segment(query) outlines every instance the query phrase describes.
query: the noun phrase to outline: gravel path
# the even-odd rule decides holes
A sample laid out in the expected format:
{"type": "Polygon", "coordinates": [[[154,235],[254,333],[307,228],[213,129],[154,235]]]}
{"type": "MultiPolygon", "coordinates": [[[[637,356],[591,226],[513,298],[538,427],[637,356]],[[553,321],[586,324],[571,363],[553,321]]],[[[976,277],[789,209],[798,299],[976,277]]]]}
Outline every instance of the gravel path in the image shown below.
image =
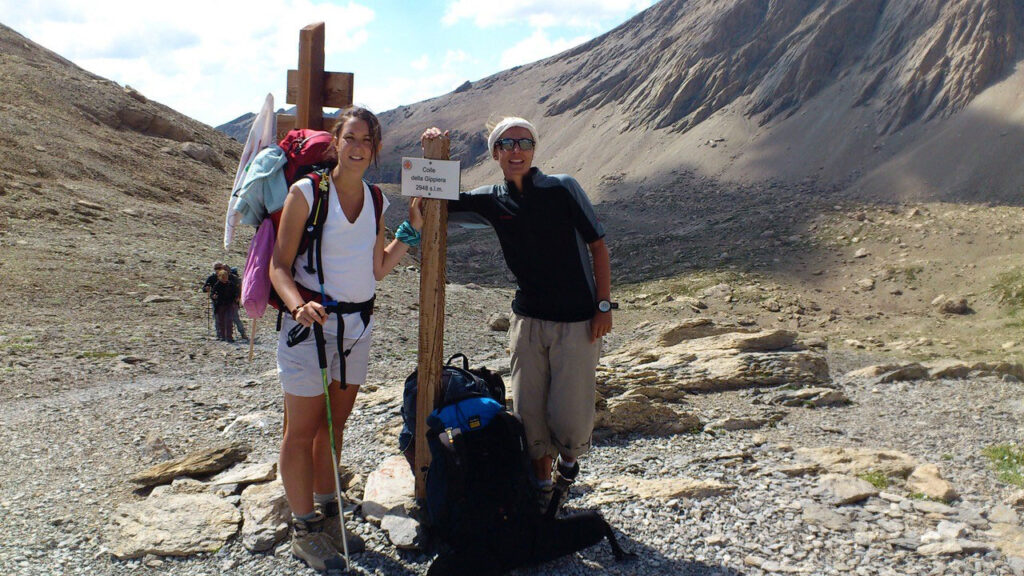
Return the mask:
{"type": "MultiPolygon", "coordinates": [[[[997,482],[981,451],[991,444],[1022,441],[1024,386],[1011,379],[983,378],[880,385],[836,378],[853,404],[836,409],[779,408],[786,416],[774,426],[754,431],[710,432],[662,437],[624,436],[599,438],[568,506],[584,508],[608,491],[603,483],[618,477],[642,479],[680,477],[717,480],[737,487],[727,495],[689,500],[628,499],[599,506],[629,549],[640,553],[637,561],[617,564],[605,545],[517,574],[748,575],[796,573],[877,575],[1018,574],[998,550],[925,557],[914,550],[921,537],[944,520],[965,523],[970,540],[985,541],[986,513],[1014,490],[997,482]],[[790,476],[777,470],[794,462],[794,448],[831,445],[893,448],[939,466],[963,497],[944,513],[919,509],[918,503],[896,487],[861,504],[837,508],[839,528],[828,528],[807,517],[820,508],[816,476],[790,476]]],[[[251,461],[274,460],[280,437],[280,393],[273,367],[273,345],[264,335],[252,365],[247,360],[247,347],[201,340],[194,354],[207,360],[85,378],[76,385],[47,386],[25,382],[25,392],[0,405],[0,513],[5,537],[0,543],[0,574],[143,574],[263,576],[312,573],[280,547],[273,553],[251,554],[236,539],[216,553],[182,558],[150,557],[129,561],[115,560],[108,551],[107,530],[117,503],[139,498],[125,478],[155,462],[161,444],[178,456],[224,437],[223,428],[241,414],[264,413],[264,424],[229,436],[252,444],[251,461]]],[[[407,273],[384,289],[371,369],[371,389],[395,399],[377,406],[358,405],[347,432],[343,460],[364,476],[385,457],[394,454],[400,385],[413,364],[415,307],[408,304],[415,274],[407,273]]],[[[487,331],[486,315],[507,305],[508,292],[453,286],[446,350],[460,350],[490,366],[506,367],[505,334],[487,331]]],[[[425,574],[429,557],[394,550],[378,528],[358,519],[354,528],[368,539],[369,551],[354,558],[358,574],[425,574]]],[[[705,420],[750,414],[760,408],[760,390],[694,395],[687,400],[705,420]]],[[[864,364],[866,359],[829,354],[835,373],[864,364]]],[[[620,333],[612,346],[628,337],[620,333]]]]}

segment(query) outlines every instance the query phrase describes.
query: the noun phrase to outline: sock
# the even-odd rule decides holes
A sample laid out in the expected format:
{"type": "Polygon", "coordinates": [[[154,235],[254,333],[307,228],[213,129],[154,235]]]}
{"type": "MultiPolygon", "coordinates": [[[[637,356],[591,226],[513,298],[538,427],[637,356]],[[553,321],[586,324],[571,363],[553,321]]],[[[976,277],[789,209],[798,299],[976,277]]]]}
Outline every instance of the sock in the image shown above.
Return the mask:
{"type": "Polygon", "coordinates": [[[300,521],[304,522],[308,522],[316,519],[317,515],[316,511],[314,511],[304,515],[297,515],[293,514],[293,518],[300,521]]]}
{"type": "Polygon", "coordinates": [[[336,500],[336,493],[332,492],[333,493],[324,494],[314,493],[313,496],[314,503],[319,504],[324,504],[336,500]]]}
{"type": "Polygon", "coordinates": [[[545,480],[541,480],[537,481],[537,483],[538,487],[542,489],[548,487],[546,488],[550,488],[553,484],[552,480],[551,479],[547,479],[545,480]]]}

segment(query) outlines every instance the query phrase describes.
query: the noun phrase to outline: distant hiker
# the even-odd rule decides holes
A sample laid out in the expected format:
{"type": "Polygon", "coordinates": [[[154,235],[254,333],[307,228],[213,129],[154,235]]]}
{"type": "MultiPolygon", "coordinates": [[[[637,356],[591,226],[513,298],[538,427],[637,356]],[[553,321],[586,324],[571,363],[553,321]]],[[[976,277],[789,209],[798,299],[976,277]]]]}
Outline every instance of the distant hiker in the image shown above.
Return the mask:
{"type": "Polygon", "coordinates": [[[215,315],[214,304],[212,297],[211,290],[217,281],[217,274],[225,265],[219,261],[215,261],[212,266],[213,268],[213,273],[208,276],[202,287],[202,291],[207,294],[209,301],[209,307],[207,311],[208,329],[209,331],[209,321],[211,315],[215,315]]]}
{"type": "Polygon", "coordinates": [[[217,282],[217,272],[226,265],[219,261],[215,261],[213,264],[213,273],[208,276],[201,290],[205,293],[209,293],[214,284],[217,282]]]}
{"type": "Polygon", "coordinates": [[[218,340],[234,342],[232,328],[232,312],[237,309],[237,304],[239,296],[239,286],[230,281],[230,271],[226,268],[221,268],[216,275],[217,280],[210,289],[210,296],[213,306],[218,340]]]}
{"type": "Polygon", "coordinates": [[[278,370],[284,394],[287,425],[281,445],[279,467],[292,515],[292,553],[318,570],[339,565],[339,551],[346,543],[349,551],[361,551],[366,545],[352,532],[343,540],[340,524],[325,401],[323,379],[329,377],[329,402],[335,445],[340,447],[345,423],[352,410],[360,385],[366,381],[372,328],[371,315],[376,282],[392,270],[411,245],[418,243],[423,217],[417,199],[410,204],[409,219],[399,227],[400,238],[385,246],[384,226],[378,226],[371,187],[361,179],[372,161],[376,163],[381,144],[381,127],[375,114],[356,106],[342,111],[333,129],[332,148],[338,161],[327,176],[320,179],[321,190],[329,191],[330,208],[322,232],[319,258],[308,258],[311,247],[298,254],[305,224],[310,216],[314,195],[312,180],[304,177],[291,186],[285,201],[270,269],[272,284],[287,311],[283,316],[277,351],[278,370]],[[318,340],[321,336],[326,369],[318,369],[318,340]],[[322,293],[337,305],[326,306],[312,297],[322,293]],[[315,259],[316,271],[306,268],[315,259]],[[317,338],[309,337],[310,327],[317,338]]]}
{"type": "MultiPolygon", "coordinates": [[[[498,184],[479,187],[446,204],[454,222],[474,216],[495,229],[506,263],[519,284],[512,303],[513,315],[510,328],[511,380],[514,410],[522,419],[540,495],[540,507],[546,510],[553,495],[557,495],[556,508],[562,504],[579,472],[578,457],[589,451],[594,421],[596,373],[602,338],[611,331],[613,304],[610,300],[610,261],[603,230],[586,195],[574,178],[566,175],[548,176],[532,165],[539,134],[534,126],[524,118],[506,117],[491,130],[487,145],[491,155],[501,168],[505,179],[498,184]],[[552,469],[556,454],[559,460],[552,482],[552,469]]],[[[446,157],[449,144],[448,133],[429,127],[420,138],[426,157],[446,157]]]]}
{"type": "MultiPolygon", "coordinates": [[[[239,311],[240,306],[238,302],[236,302],[232,309],[232,322],[234,326],[238,331],[241,339],[248,340],[243,323],[240,318],[239,311]]],[[[238,274],[237,268],[231,267],[229,270],[229,278],[232,283],[236,285],[239,295],[241,295],[242,280],[238,274]]]]}

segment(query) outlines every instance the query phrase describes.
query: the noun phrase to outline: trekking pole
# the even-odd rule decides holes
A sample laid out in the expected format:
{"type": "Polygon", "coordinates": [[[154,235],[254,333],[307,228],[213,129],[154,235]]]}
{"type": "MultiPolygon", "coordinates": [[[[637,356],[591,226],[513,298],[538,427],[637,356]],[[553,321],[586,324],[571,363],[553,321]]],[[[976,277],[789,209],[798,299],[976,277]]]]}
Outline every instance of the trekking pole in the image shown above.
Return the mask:
{"type": "Polygon", "coordinates": [[[249,358],[250,364],[253,360],[254,352],[254,343],[256,331],[256,318],[252,318],[251,321],[249,337],[249,358]]]}
{"type": "MultiPolygon", "coordinates": [[[[346,570],[350,570],[350,563],[346,529],[344,521],[344,509],[342,501],[337,451],[336,449],[330,398],[329,393],[329,379],[327,373],[326,344],[322,326],[314,320],[313,327],[317,349],[318,359],[321,371],[326,407],[326,415],[330,442],[331,456],[335,486],[337,503],[339,507],[339,520],[341,531],[346,570]]],[[[338,338],[344,337],[339,333],[338,338]]]]}

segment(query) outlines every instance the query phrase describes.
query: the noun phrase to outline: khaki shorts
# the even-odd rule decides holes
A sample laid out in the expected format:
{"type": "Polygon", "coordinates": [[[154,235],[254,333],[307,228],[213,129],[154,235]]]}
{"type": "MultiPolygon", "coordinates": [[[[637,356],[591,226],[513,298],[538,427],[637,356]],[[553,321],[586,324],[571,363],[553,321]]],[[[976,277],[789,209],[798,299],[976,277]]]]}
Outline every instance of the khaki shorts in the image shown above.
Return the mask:
{"type": "MultiPolygon", "coordinates": [[[[296,396],[311,397],[322,395],[324,391],[314,336],[312,330],[306,339],[292,347],[287,347],[288,331],[298,323],[285,313],[282,318],[282,328],[280,332],[277,353],[277,368],[283,391],[296,396]]],[[[359,339],[344,338],[343,345],[345,350],[352,349],[346,358],[346,384],[357,386],[366,382],[372,331],[368,329],[359,339]]],[[[337,316],[332,313],[324,329],[326,345],[328,372],[330,381],[341,380],[340,359],[337,347],[337,316]]]]}
{"type": "Polygon", "coordinates": [[[601,340],[590,342],[590,321],[572,322],[560,322],[541,320],[513,314],[510,329],[511,367],[511,381],[514,409],[523,421],[531,460],[560,454],[573,459],[589,450],[594,423],[596,392],[596,368],[600,356],[601,340]]]}

